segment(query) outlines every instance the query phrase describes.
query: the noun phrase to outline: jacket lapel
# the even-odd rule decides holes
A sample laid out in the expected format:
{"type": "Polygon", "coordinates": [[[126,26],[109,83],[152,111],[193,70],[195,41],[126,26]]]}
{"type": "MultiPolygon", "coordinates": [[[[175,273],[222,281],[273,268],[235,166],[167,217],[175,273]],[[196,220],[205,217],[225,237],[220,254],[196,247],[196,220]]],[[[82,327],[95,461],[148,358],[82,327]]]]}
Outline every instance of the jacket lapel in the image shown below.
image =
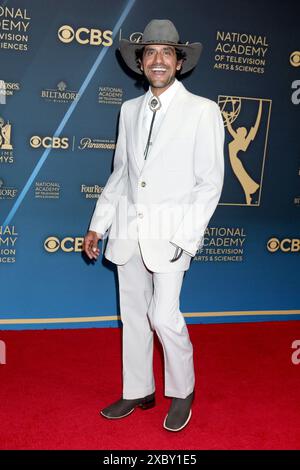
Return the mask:
{"type": "Polygon", "coordinates": [[[148,94],[146,93],[141,96],[139,100],[137,100],[136,107],[133,114],[132,121],[132,130],[131,134],[132,142],[132,146],[134,150],[134,157],[137,165],[140,172],[144,164],[143,146],[143,142],[142,140],[143,136],[142,132],[143,132],[142,126],[143,122],[143,114],[145,103],[147,99],[148,94]]]}
{"type": "Polygon", "coordinates": [[[145,170],[148,166],[152,164],[159,155],[164,146],[168,144],[173,135],[180,134],[180,105],[183,99],[185,98],[187,91],[181,82],[180,87],[169,105],[166,113],[156,134],[155,140],[151,147],[146,161],[144,161],[143,136],[143,119],[144,107],[148,98],[148,93],[146,93],[137,100],[136,106],[133,112],[132,119],[132,133],[131,131],[132,146],[134,150],[134,157],[138,168],[140,172],[145,170]]]}

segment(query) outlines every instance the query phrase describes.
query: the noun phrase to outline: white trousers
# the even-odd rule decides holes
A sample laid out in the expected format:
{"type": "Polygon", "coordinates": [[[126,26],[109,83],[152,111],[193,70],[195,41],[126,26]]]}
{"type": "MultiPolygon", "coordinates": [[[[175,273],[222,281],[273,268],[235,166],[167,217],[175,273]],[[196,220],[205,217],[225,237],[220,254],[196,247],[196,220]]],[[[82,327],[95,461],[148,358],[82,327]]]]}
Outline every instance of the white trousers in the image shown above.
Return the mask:
{"type": "Polygon", "coordinates": [[[117,266],[118,272],[121,318],[123,325],[123,399],[133,399],[146,396],[154,392],[155,386],[153,371],[153,331],[156,332],[163,348],[164,356],[165,380],[165,395],[170,397],[185,398],[193,391],[195,381],[193,359],[193,349],[184,318],[179,309],[179,298],[183,279],[184,271],[162,273],[158,273],[148,270],[143,261],[138,241],[133,254],[126,264],[117,266]]]}

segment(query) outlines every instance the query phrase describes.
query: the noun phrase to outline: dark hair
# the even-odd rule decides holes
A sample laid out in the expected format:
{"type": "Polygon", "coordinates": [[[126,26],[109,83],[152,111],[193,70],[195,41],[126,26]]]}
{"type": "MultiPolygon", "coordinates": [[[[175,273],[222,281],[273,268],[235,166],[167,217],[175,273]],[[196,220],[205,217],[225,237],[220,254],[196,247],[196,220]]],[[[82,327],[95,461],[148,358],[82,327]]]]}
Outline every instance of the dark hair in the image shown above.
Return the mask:
{"type": "Polygon", "coordinates": [[[182,60],[186,60],[186,52],[184,50],[180,49],[179,49],[175,47],[176,57],[177,55],[177,61],[182,60]]]}
{"type": "MultiPolygon", "coordinates": [[[[186,52],[181,49],[175,47],[176,57],[177,55],[177,61],[182,60],[186,60],[186,52]]],[[[140,61],[142,61],[144,51],[145,47],[143,47],[141,48],[136,50],[136,61],[139,66],[140,61]]]]}

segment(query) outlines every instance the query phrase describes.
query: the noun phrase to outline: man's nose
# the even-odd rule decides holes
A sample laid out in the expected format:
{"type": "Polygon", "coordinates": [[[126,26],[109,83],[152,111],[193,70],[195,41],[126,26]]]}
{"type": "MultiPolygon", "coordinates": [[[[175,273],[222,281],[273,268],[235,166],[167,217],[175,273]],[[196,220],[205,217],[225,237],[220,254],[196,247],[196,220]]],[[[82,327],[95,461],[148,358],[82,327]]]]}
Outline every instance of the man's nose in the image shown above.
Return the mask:
{"type": "Polygon", "coordinates": [[[156,52],[154,58],[154,62],[157,63],[163,63],[163,61],[164,57],[162,52],[156,52]]]}

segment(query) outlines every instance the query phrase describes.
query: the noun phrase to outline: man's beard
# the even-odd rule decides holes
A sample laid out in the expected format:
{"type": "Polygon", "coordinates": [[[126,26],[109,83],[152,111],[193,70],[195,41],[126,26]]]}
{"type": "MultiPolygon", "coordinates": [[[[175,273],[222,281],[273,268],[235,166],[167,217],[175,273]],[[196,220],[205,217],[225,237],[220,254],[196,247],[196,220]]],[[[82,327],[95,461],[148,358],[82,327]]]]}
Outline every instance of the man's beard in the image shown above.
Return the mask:
{"type": "Polygon", "coordinates": [[[159,82],[159,78],[157,81],[152,81],[151,78],[146,76],[147,79],[150,86],[154,88],[164,88],[172,84],[175,80],[175,76],[171,76],[167,79],[169,80],[159,82]]]}

